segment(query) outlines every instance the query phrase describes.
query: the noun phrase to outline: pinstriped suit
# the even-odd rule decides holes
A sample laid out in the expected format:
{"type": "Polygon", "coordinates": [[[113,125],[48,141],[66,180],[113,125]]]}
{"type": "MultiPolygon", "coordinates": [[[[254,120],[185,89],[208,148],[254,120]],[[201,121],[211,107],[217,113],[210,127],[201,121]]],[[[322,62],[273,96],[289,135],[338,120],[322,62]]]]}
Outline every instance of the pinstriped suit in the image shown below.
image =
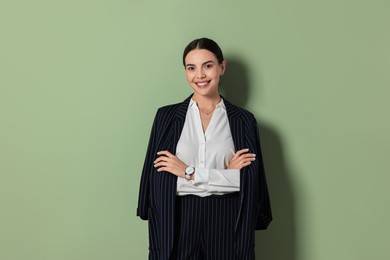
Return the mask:
{"type": "MultiPolygon", "coordinates": [[[[149,221],[149,259],[158,260],[167,260],[171,258],[174,241],[176,209],[175,211],[177,177],[171,173],[163,172],[157,172],[153,165],[157,152],[163,150],[167,150],[174,154],[184,125],[186,114],[191,96],[182,102],[162,107],[157,111],[152,128],[141,178],[137,215],[142,219],[149,221]]],[[[256,120],[251,113],[230,103],[224,99],[233,140],[236,150],[247,148],[258,156],[256,160],[250,165],[242,169],[240,173],[240,208],[235,224],[234,234],[236,259],[254,259],[254,229],[266,229],[271,221],[272,217],[267,185],[264,170],[256,120]]]]}

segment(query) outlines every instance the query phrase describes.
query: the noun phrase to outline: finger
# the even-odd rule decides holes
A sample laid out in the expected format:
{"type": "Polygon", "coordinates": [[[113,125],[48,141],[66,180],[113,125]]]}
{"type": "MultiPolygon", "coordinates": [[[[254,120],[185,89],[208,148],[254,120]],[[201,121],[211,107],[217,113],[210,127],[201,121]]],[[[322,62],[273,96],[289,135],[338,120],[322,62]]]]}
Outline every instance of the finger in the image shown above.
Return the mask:
{"type": "Polygon", "coordinates": [[[243,154],[239,157],[242,159],[250,158],[254,158],[257,156],[255,154],[251,153],[246,153],[248,154],[243,154]]]}
{"type": "Polygon", "coordinates": [[[240,152],[244,150],[240,150],[235,152],[233,158],[232,156],[232,160],[240,156],[241,153],[240,152]]]}
{"type": "Polygon", "coordinates": [[[163,155],[168,157],[172,157],[173,155],[168,151],[160,151],[156,154],[161,155],[163,155]]]}
{"type": "Polygon", "coordinates": [[[247,148],[243,149],[242,149],[238,151],[237,151],[235,155],[239,156],[238,157],[245,153],[246,153],[250,150],[247,148]]]}
{"type": "Polygon", "coordinates": [[[253,162],[250,161],[248,162],[242,162],[239,164],[237,166],[238,169],[241,169],[251,164],[253,162]]]}
{"type": "Polygon", "coordinates": [[[167,168],[168,167],[161,167],[157,169],[157,172],[168,171],[167,168]]]}
{"type": "Polygon", "coordinates": [[[157,169],[157,172],[168,172],[175,175],[178,175],[174,173],[171,167],[161,167],[157,169]]]}
{"type": "Polygon", "coordinates": [[[240,158],[240,162],[242,162],[242,163],[255,161],[257,159],[254,157],[247,157],[243,158],[240,158]]]}
{"type": "Polygon", "coordinates": [[[163,162],[169,161],[168,160],[169,158],[165,156],[161,156],[157,158],[154,162],[154,163],[163,162]]]}
{"type": "Polygon", "coordinates": [[[247,161],[244,165],[244,167],[249,165],[253,162],[250,161],[248,163],[247,161]]]}
{"type": "Polygon", "coordinates": [[[233,157],[232,156],[231,161],[233,161],[237,159],[242,153],[242,152],[246,152],[244,150],[246,149],[241,149],[243,150],[240,150],[236,152],[235,153],[233,157]]]}
{"type": "Polygon", "coordinates": [[[160,163],[156,163],[155,162],[154,167],[158,168],[159,167],[164,167],[168,166],[168,163],[166,162],[158,162],[160,163]]]}
{"type": "Polygon", "coordinates": [[[245,161],[246,161],[249,162],[247,161],[252,162],[256,160],[256,158],[254,157],[250,157],[252,158],[246,158],[245,161]]]}

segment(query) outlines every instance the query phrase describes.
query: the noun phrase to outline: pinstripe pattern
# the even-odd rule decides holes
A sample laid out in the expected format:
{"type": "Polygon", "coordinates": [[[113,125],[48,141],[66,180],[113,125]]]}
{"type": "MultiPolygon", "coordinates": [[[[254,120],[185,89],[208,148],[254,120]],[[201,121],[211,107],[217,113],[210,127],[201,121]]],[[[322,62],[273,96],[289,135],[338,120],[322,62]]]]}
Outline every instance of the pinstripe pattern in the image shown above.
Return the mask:
{"type": "Polygon", "coordinates": [[[178,215],[176,225],[176,234],[178,238],[174,250],[177,254],[173,259],[182,260],[201,260],[205,259],[222,260],[232,260],[236,259],[234,249],[234,224],[236,220],[239,208],[239,197],[223,196],[215,195],[208,197],[202,197],[191,195],[187,196],[177,196],[178,203],[176,208],[178,215]]]}
{"type": "MultiPolygon", "coordinates": [[[[188,106],[191,96],[184,101],[180,103],[163,107],[158,109],[152,128],[141,178],[137,215],[144,220],[149,220],[149,236],[150,250],[149,259],[169,260],[171,256],[174,243],[176,186],[177,177],[167,172],[157,172],[153,166],[153,162],[156,157],[156,153],[161,150],[168,150],[172,153],[176,154],[176,146],[182,131],[188,106]]],[[[224,99],[234,144],[236,150],[247,148],[257,155],[257,160],[240,172],[240,193],[239,198],[240,204],[238,216],[235,221],[234,230],[234,249],[238,259],[254,259],[254,235],[255,229],[266,229],[272,219],[268,192],[262,159],[256,120],[251,113],[241,108],[236,107],[224,99]]]]}

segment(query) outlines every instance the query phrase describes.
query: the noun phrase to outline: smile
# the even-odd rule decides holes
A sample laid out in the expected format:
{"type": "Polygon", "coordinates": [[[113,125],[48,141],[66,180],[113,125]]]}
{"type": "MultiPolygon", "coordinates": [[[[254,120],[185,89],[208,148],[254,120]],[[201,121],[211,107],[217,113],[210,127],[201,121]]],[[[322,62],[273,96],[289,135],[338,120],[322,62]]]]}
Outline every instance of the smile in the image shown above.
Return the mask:
{"type": "Polygon", "coordinates": [[[209,81],[205,82],[198,82],[195,84],[199,87],[205,87],[211,82],[209,81]]]}

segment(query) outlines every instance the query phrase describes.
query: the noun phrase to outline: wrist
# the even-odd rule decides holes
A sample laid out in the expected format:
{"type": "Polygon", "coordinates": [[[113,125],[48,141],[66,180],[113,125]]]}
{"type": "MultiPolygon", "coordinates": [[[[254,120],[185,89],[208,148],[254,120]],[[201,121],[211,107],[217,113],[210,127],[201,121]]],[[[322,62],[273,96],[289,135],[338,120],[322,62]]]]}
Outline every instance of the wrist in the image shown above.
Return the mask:
{"type": "Polygon", "coordinates": [[[185,175],[184,177],[188,180],[193,180],[194,176],[193,176],[195,172],[195,168],[191,166],[187,166],[184,171],[184,175],[185,175]]]}

